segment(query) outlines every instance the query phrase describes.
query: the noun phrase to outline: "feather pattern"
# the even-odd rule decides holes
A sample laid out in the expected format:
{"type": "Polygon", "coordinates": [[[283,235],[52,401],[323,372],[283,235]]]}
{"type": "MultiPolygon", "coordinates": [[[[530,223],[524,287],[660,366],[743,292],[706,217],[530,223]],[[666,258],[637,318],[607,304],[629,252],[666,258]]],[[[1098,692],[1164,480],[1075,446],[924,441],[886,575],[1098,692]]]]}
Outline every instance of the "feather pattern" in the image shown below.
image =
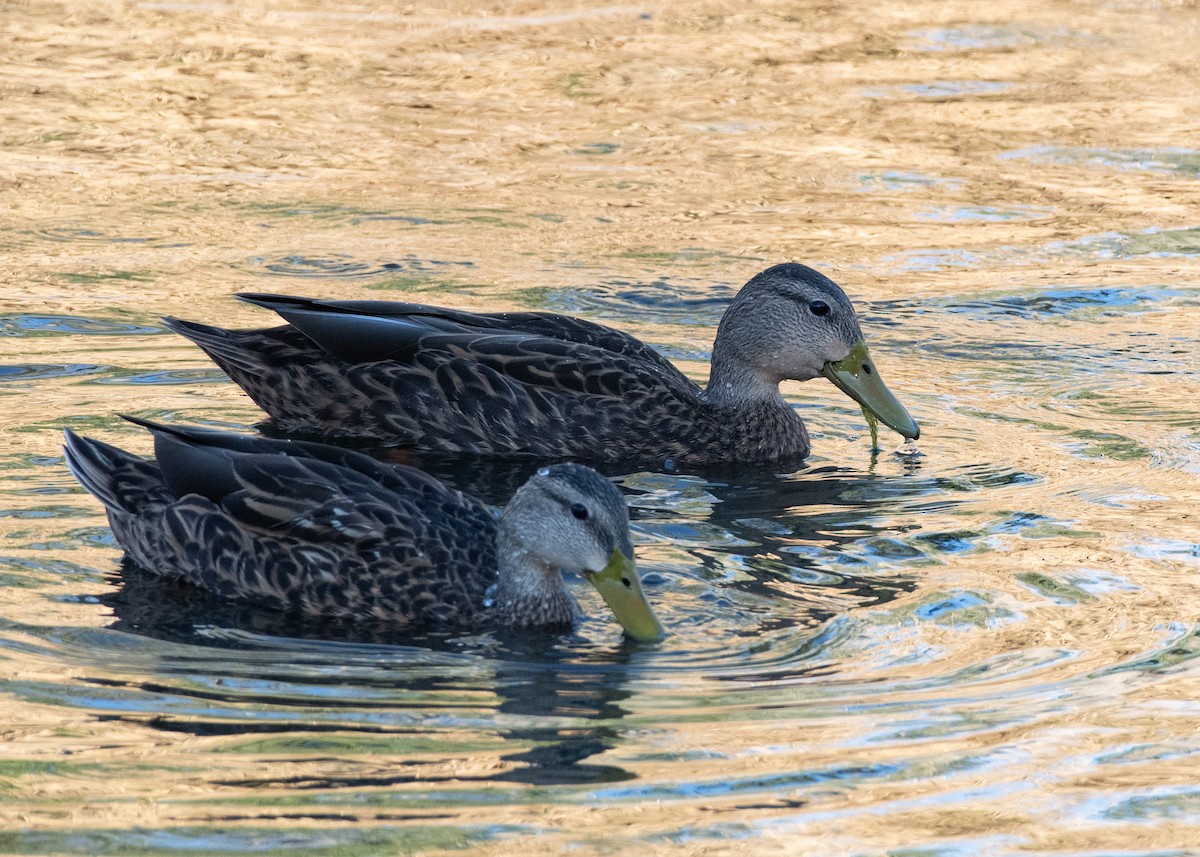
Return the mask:
{"type": "Polygon", "coordinates": [[[816,378],[831,361],[842,360],[861,336],[853,308],[840,287],[809,267],[788,263],[761,272],[739,292],[718,327],[708,388],[703,390],[657,352],[630,335],[589,321],[543,312],[473,313],[418,304],[371,301],[332,301],[263,294],[240,294],[242,299],[280,314],[287,326],[240,331],[166,318],[169,327],[196,343],[269,414],[278,430],[370,439],[389,445],[418,447],[432,451],[689,464],[798,462],[810,452],[805,423],[779,393],[780,380],[816,378]]]}
{"type": "MultiPolygon", "coordinates": [[[[360,453],[319,444],[264,439],[130,419],[154,433],[155,460],[144,459],[102,442],[66,431],[66,463],[82,484],[104,504],[117,540],[136,564],[162,575],[181,578],[218,595],[307,614],[378,619],[402,625],[433,623],[471,625],[488,619],[488,590],[516,578],[527,578],[518,589],[532,590],[505,624],[557,625],[572,621],[578,609],[558,570],[520,568],[525,555],[536,558],[538,545],[521,537],[531,518],[553,520],[558,495],[607,508],[616,535],[603,531],[594,550],[587,540],[581,553],[602,556],[617,548],[632,556],[624,501],[615,486],[581,465],[560,465],[542,471],[517,492],[513,505],[537,510],[530,515],[498,515],[494,509],[414,468],[388,466],[360,453]],[[550,502],[550,515],[534,500],[550,502]]],[[[580,568],[604,564],[587,556],[580,568]]]]}

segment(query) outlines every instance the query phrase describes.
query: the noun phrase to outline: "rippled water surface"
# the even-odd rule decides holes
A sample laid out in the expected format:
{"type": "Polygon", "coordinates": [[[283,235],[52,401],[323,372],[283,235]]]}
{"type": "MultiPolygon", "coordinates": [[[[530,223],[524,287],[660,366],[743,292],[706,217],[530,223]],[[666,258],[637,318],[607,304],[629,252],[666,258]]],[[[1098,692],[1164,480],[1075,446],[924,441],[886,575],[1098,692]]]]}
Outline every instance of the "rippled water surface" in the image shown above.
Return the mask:
{"type": "MultiPolygon", "coordinates": [[[[1190,3],[810,3],[487,6],[254,2],[27,4],[6,7],[0,170],[0,422],[0,854],[505,854],[1200,855],[1200,192],[1196,130],[1200,19],[1190,3]],[[642,336],[703,381],[713,333],[727,300],[757,270],[789,258],[814,264],[846,286],[888,382],[923,426],[919,456],[872,451],[859,409],[822,380],[783,389],[811,426],[815,454],[799,472],[612,473],[627,494],[645,587],[671,635],[658,647],[625,643],[597,597],[579,590],[589,617],[570,635],[388,635],[220,604],[127,567],[97,505],[63,468],[60,429],[68,426],[145,452],[147,440],[117,412],[250,430],[262,415],[201,353],[160,325],[162,314],[248,327],[272,318],[229,297],[238,290],[414,300],[472,308],[545,308],[614,324],[642,336]]],[[[528,472],[523,467],[427,459],[438,476],[501,503],[528,472]]]]}

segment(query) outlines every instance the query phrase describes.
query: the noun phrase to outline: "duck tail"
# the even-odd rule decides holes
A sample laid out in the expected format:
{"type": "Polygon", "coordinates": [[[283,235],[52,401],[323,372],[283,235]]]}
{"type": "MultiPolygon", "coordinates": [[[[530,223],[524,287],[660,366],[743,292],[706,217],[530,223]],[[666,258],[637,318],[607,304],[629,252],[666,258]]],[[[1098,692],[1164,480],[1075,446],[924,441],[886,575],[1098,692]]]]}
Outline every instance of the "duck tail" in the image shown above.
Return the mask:
{"type": "Polygon", "coordinates": [[[91,438],[82,437],[69,429],[64,429],[66,465],[78,481],[108,509],[130,513],[138,511],[150,491],[163,492],[161,476],[153,464],[116,447],[91,438]]]}
{"type": "Polygon", "coordinates": [[[245,346],[243,332],[226,329],[171,317],[165,317],[161,320],[170,329],[188,339],[199,347],[228,374],[236,379],[240,375],[261,375],[264,369],[261,357],[245,346]]]}

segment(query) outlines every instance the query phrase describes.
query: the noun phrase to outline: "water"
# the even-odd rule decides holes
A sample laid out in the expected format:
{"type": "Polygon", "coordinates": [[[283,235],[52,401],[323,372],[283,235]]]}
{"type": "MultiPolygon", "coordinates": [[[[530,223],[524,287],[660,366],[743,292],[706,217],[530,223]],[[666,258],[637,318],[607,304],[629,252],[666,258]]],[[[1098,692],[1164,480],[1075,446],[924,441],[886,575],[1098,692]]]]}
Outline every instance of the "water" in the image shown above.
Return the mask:
{"type": "MultiPolygon", "coordinates": [[[[1186,4],[994,5],[931,3],[780,7],[690,3],[581,10],[542,2],[509,14],[479,7],[259,3],[143,3],[67,15],[37,4],[7,10],[14,50],[3,66],[0,351],[0,854],[476,854],[1185,855],[1200,843],[1200,249],[1194,137],[1197,20],[1186,4]],[[59,446],[65,426],[146,451],[146,438],[116,412],[249,430],[262,415],[198,351],[160,326],[163,314],[244,327],[272,320],[229,296],[239,290],[418,300],[471,308],[548,308],[616,324],[652,342],[700,380],[723,304],[757,270],[788,258],[815,264],[848,288],[888,382],[922,425],[919,457],[871,450],[859,408],[822,381],[784,387],[812,430],[815,456],[796,474],[613,472],[627,494],[646,590],[671,634],[658,648],[623,643],[597,597],[579,589],[589,616],[571,635],[391,635],[384,629],[299,621],[219,602],[126,568],[96,503],[66,474],[59,446]]],[[[427,459],[436,474],[500,503],[526,475],[522,467],[427,459]]]]}

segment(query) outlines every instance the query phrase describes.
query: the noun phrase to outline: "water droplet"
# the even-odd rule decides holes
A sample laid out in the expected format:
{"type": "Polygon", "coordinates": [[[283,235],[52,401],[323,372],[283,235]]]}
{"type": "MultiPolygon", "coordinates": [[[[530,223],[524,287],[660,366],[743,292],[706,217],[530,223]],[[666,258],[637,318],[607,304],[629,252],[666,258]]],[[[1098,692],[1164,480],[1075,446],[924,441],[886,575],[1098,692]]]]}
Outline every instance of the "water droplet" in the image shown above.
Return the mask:
{"type": "Polygon", "coordinates": [[[906,457],[916,457],[922,454],[914,440],[906,439],[901,445],[894,450],[894,454],[906,457]]]}

